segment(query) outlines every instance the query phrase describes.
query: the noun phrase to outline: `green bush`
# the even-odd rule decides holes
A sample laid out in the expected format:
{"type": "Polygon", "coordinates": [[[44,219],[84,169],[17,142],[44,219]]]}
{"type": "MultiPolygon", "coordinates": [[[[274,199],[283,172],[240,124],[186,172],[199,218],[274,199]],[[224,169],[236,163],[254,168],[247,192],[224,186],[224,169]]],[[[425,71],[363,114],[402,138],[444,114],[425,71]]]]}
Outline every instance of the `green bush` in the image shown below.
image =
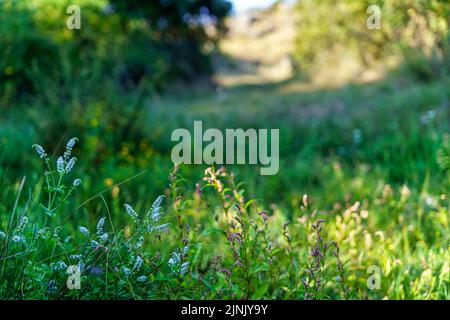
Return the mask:
{"type": "Polygon", "coordinates": [[[106,80],[116,82],[118,88],[130,89],[142,82],[159,91],[175,78],[191,78],[211,71],[208,57],[203,49],[205,43],[214,41],[214,37],[206,34],[204,25],[197,22],[207,17],[212,21],[217,21],[217,31],[222,28],[221,21],[231,8],[226,1],[203,1],[177,2],[176,8],[166,8],[162,2],[147,2],[143,16],[130,15],[128,8],[133,2],[124,2],[119,5],[114,1],[110,4],[106,1],[82,0],[76,2],[65,0],[37,1],[8,0],[0,2],[0,47],[5,48],[0,64],[0,96],[6,97],[5,101],[28,94],[41,94],[43,87],[54,86],[58,87],[57,92],[64,97],[74,90],[82,91],[81,96],[94,85],[106,80]],[[67,8],[74,3],[81,7],[81,30],[66,29],[67,8]],[[156,17],[169,21],[164,27],[153,23],[156,17]],[[186,15],[190,15],[190,20],[183,19],[186,15]]]}
{"type": "Polygon", "coordinates": [[[381,61],[385,62],[394,57],[401,57],[412,72],[422,79],[428,79],[449,73],[449,60],[450,52],[448,31],[449,27],[448,17],[450,13],[447,1],[437,0],[403,0],[399,1],[391,0],[375,1],[361,0],[342,1],[330,0],[318,1],[307,0],[297,2],[296,8],[298,15],[298,30],[296,55],[301,67],[307,72],[319,66],[323,68],[323,64],[328,61],[327,67],[342,62],[344,57],[351,57],[359,62],[362,67],[367,67],[381,61]],[[371,30],[366,27],[366,22],[369,16],[367,10],[370,5],[378,5],[381,9],[381,29],[375,29],[371,30]]]}

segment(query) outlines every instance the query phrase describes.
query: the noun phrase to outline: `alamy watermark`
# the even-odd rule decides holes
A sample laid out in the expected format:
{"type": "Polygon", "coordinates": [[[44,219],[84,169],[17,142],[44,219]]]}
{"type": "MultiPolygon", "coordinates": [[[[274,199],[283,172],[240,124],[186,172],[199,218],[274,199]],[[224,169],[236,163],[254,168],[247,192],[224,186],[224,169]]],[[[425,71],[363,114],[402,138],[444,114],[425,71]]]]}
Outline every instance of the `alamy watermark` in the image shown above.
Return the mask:
{"type": "Polygon", "coordinates": [[[71,5],[67,7],[66,13],[70,15],[66,20],[66,25],[69,30],[73,30],[75,29],[80,30],[81,28],[81,10],[79,6],[75,5],[71,5]]]}
{"type": "Polygon", "coordinates": [[[72,265],[67,268],[67,272],[68,276],[66,284],[68,289],[71,290],[77,289],[77,290],[81,289],[81,273],[80,266],[78,265],[72,265]]]}
{"type": "Polygon", "coordinates": [[[369,30],[374,30],[374,29],[378,30],[381,29],[381,10],[380,6],[376,5],[369,5],[367,9],[367,14],[370,14],[366,21],[366,25],[369,30]]]}
{"type": "Polygon", "coordinates": [[[210,165],[215,164],[242,164],[261,165],[260,172],[261,175],[274,175],[278,173],[279,167],[279,129],[270,129],[270,140],[269,138],[269,129],[248,129],[244,131],[243,129],[226,129],[225,134],[217,128],[210,128],[203,132],[203,125],[202,121],[194,121],[193,137],[188,129],[183,128],[179,128],[173,131],[171,137],[171,141],[179,142],[172,148],[171,158],[173,163],[178,164],[206,164],[210,165]],[[204,141],[208,144],[203,145],[204,141]],[[270,145],[270,155],[269,152],[269,143],[270,145]]]}
{"type": "Polygon", "coordinates": [[[370,265],[367,270],[367,274],[371,275],[368,277],[366,282],[368,289],[373,290],[379,290],[381,287],[381,276],[382,272],[380,267],[375,265],[370,265]]]}

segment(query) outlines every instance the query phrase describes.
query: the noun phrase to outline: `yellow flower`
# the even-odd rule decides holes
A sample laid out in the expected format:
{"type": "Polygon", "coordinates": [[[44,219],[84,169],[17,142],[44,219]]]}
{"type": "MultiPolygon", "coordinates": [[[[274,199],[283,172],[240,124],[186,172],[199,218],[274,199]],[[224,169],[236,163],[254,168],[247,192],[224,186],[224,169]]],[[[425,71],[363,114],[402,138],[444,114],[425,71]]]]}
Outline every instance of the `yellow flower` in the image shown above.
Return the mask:
{"type": "Polygon", "coordinates": [[[114,186],[112,190],[112,196],[113,198],[117,198],[118,195],[120,191],[120,188],[118,186],[114,186]]]}
{"type": "Polygon", "coordinates": [[[106,178],[104,181],[104,182],[107,187],[111,187],[113,184],[113,180],[110,178],[106,178]]]}

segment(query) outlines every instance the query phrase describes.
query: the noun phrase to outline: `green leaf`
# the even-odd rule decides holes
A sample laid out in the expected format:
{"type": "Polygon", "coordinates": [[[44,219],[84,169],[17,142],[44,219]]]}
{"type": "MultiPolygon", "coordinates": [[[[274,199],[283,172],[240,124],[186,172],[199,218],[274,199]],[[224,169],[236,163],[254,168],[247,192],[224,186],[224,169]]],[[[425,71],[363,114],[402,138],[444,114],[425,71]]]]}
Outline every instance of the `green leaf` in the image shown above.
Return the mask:
{"type": "Polygon", "coordinates": [[[267,291],[270,285],[270,283],[266,283],[264,284],[263,284],[256,290],[252,296],[252,299],[261,299],[267,291]]]}

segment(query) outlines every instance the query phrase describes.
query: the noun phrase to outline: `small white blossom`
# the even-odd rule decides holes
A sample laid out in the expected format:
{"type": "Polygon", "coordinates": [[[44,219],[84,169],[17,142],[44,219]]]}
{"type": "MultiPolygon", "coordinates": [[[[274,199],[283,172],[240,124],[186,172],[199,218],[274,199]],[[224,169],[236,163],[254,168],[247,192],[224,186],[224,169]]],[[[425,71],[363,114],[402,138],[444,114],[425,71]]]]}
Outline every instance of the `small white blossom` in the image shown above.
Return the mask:
{"type": "Polygon", "coordinates": [[[138,219],[138,215],[134,209],[128,204],[125,204],[125,209],[130,217],[134,219],[133,220],[137,221],[138,219]]]}
{"type": "Polygon", "coordinates": [[[169,229],[170,223],[166,223],[161,225],[155,226],[151,226],[151,225],[147,228],[147,232],[149,233],[156,232],[165,231],[169,229]]]}
{"type": "Polygon", "coordinates": [[[20,220],[20,222],[17,229],[18,232],[22,232],[26,227],[28,223],[28,221],[29,221],[27,216],[23,216],[20,220]]]}
{"type": "Polygon", "coordinates": [[[41,229],[37,232],[38,238],[44,239],[48,239],[50,235],[50,231],[48,227],[46,227],[41,229]]]}
{"type": "Polygon", "coordinates": [[[69,173],[73,168],[75,164],[77,159],[74,157],[70,159],[67,164],[65,170],[66,173],[69,173]]]}
{"type": "Polygon", "coordinates": [[[0,231],[0,239],[5,239],[6,238],[6,234],[2,231],[0,231]]]}
{"type": "Polygon", "coordinates": [[[80,232],[86,236],[89,236],[90,233],[88,229],[82,226],[80,226],[79,229],[80,232]]]}
{"type": "Polygon", "coordinates": [[[136,281],[143,282],[147,281],[148,278],[145,276],[140,276],[136,279],[138,280],[136,281]]]}
{"type": "Polygon", "coordinates": [[[73,182],[73,186],[76,187],[80,186],[82,184],[82,180],[80,179],[75,179],[73,182]]]}
{"type": "Polygon", "coordinates": [[[180,270],[180,274],[186,274],[188,272],[189,268],[189,262],[186,262],[182,264],[180,270]]]}
{"type": "Polygon", "coordinates": [[[98,223],[96,229],[97,227],[97,233],[100,234],[98,235],[103,234],[103,229],[106,219],[106,217],[103,217],[99,219],[98,223]]]}
{"type": "Polygon", "coordinates": [[[57,160],[56,164],[57,166],[57,172],[60,174],[64,174],[65,172],[64,164],[64,160],[63,157],[59,157],[57,160]]]}
{"type": "Polygon", "coordinates": [[[151,214],[151,217],[154,222],[158,222],[162,215],[161,208],[161,204],[164,198],[164,196],[159,196],[154,202],[151,209],[148,213],[148,215],[151,214]]]}
{"type": "Polygon", "coordinates": [[[132,272],[131,271],[129,268],[125,267],[124,266],[122,270],[124,274],[128,275],[132,272]]]}
{"type": "Polygon", "coordinates": [[[78,138],[76,137],[72,138],[68,141],[68,142],[66,146],[66,149],[71,149],[69,150],[73,149],[74,145],[75,147],[75,144],[78,140],[78,138]]]}
{"type": "Polygon", "coordinates": [[[25,241],[25,238],[23,236],[19,235],[15,235],[14,237],[13,235],[12,241],[15,243],[17,243],[25,241]]]}
{"type": "Polygon", "coordinates": [[[67,268],[67,266],[65,262],[61,261],[57,262],[56,262],[53,267],[54,270],[66,270],[67,268]]]}
{"type": "Polygon", "coordinates": [[[108,233],[104,233],[98,237],[103,241],[107,241],[108,239],[108,233]]]}
{"type": "Polygon", "coordinates": [[[36,151],[41,159],[45,159],[47,156],[47,154],[43,148],[43,147],[37,144],[35,144],[31,147],[33,147],[37,150],[36,151]]]}
{"type": "Polygon", "coordinates": [[[135,248],[139,248],[142,247],[143,244],[145,239],[144,238],[142,235],[140,238],[139,236],[139,238],[135,245],[135,248]]]}
{"type": "Polygon", "coordinates": [[[90,242],[93,247],[99,247],[100,245],[100,243],[94,240],[90,240],[92,241],[90,242]]]}
{"type": "Polygon", "coordinates": [[[50,280],[48,283],[47,291],[50,293],[55,293],[58,289],[58,287],[55,280],[50,280]]]}
{"type": "Polygon", "coordinates": [[[139,256],[137,256],[136,261],[134,265],[133,271],[134,270],[139,271],[142,265],[143,261],[143,259],[139,256]]]}
{"type": "Polygon", "coordinates": [[[78,137],[77,139],[76,137],[69,140],[66,146],[66,149],[64,153],[64,159],[67,161],[71,155],[73,147],[76,145],[74,144],[78,141],[78,137]]]}

